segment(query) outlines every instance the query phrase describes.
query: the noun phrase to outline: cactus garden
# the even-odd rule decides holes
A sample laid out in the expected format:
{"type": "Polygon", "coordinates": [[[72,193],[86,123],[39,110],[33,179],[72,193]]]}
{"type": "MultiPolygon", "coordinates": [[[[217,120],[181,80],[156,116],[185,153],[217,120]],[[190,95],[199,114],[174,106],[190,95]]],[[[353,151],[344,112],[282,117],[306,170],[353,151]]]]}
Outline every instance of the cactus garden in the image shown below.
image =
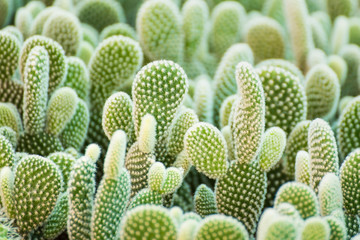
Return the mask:
{"type": "Polygon", "coordinates": [[[360,0],[0,0],[0,240],[351,240],[360,240],[360,0]]]}

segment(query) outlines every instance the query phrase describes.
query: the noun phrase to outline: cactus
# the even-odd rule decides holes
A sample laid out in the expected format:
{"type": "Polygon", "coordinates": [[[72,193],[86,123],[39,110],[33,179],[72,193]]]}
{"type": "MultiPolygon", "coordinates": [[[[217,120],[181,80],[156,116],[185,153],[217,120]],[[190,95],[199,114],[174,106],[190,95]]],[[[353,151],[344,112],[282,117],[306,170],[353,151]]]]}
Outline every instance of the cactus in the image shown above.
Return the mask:
{"type": "Polygon", "coordinates": [[[360,61],[360,50],[358,46],[353,44],[349,44],[351,45],[346,45],[340,50],[339,54],[345,61],[347,65],[348,71],[347,77],[343,86],[341,90],[341,96],[349,95],[353,96],[357,96],[359,91],[359,85],[358,81],[356,81],[358,77],[358,68],[360,61]]]}
{"type": "Polygon", "coordinates": [[[308,186],[304,184],[296,182],[289,182],[282,185],[278,191],[275,198],[275,209],[282,203],[289,203],[293,205],[300,214],[303,219],[306,219],[310,217],[319,215],[319,205],[318,200],[313,190],[308,186]]]}
{"type": "Polygon", "coordinates": [[[207,177],[215,179],[220,177],[224,175],[228,167],[227,156],[227,145],[225,140],[220,131],[210,124],[200,122],[191,127],[186,133],[184,139],[184,143],[187,156],[192,164],[193,164],[198,171],[204,173],[207,177]]]}
{"type": "Polygon", "coordinates": [[[360,105],[360,98],[356,97],[350,101],[341,113],[339,121],[337,133],[339,145],[339,150],[343,159],[352,151],[359,147],[360,147],[360,139],[357,134],[360,130],[358,127],[358,109],[360,105]]]}
{"type": "Polygon", "coordinates": [[[239,41],[242,37],[242,33],[243,25],[245,21],[246,14],[245,10],[242,5],[237,2],[231,2],[225,1],[217,5],[213,10],[211,16],[211,29],[209,34],[210,48],[214,52],[218,59],[220,59],[229,47],[239,41]]]}
{"type": "Polygon", "coordinates": [[[180,154],[181,152],[184,148],[184,137],[188,129],[194,125],[195,124],[199,122],[198,117],[194,111],[190,109],[183,109],[185,110],[180,110],[179,114],[175,117],[173,122],[169,129],[169,132],[167,142],[167,152],[172,155],[174,156],[180,154]]]}
{"type": "Polygon", "coordinates": [[[104,167],[104,176],[98,188],[95,199],[91,224],[91,239],[116,239],[117,224],[119,223],[125,211],[126,205],[130,197],[131,188],[130,181],[130,174],[123,168],[126,148],[126,134],[120,130],[114,133],[111,139],[109,147],[106,155],[104,167]]]}
{"type": "Polygon", "coordinates": [[[156,162],[150,167],[148,175],[148,181],[149,189],[160,194],[165,195],[171,194],[175,192],[181,185],[182,184],[183,176],[181,170],[178,169],[174,167],[172,167],[165,169],[165,166],[160,162],[156,162]]]}
{"type": "Polygon", "coordinates": [[[140,190],[132,199],[129,205],[127,210],[130,210],[138,206],[146,204],[159,205],[163,205],[163,199],[161,194],[151,190],[147,188],[140,190]]]}
{"type": "Polygon", "coordinates": [[[144,3],[138,11],[136,22],[136,28],[140,43],[146,56],[153,61],[162,59],[171,60],[179,63],[183,57],[183,48],[184,44],[181,26],[181,16],[178,7],[172,1],[158,0],[152,0],[144,3]]]}
{"type": "Polygon", "coordinates": [[[30,35],[32,19],[32,15],[30,11],[24,7],[22,7],[16,11],[15,18],[15,25],[20,31],[25,39],[29,37],[30,35]]]}
{"type": "Polygon", "coordinates": [[[326,216],[330,215],[333,211],[338,209],[342,209],[343,205],[343,197],[342,195],[340,179],[333,173],[327,173],[322,179],[319,185],[319,192],[318,196],[320,205],[320,212],[322,216],[326,216]]]}
{"type": "Polygon", "coordinates": [[[265,126],[265,98],[260,78],[250,64],[245,62],[240,62],[236,68],[236,79],[238,87],[238,91],[241,97],[235,103],[233,118],[231,126],[233,133],[235,148],[235,155],[238,161],[242,163],[250,163],[255,158],[259,151],[265,126]]]}
{"type": "Polygon", "coordinates": [[[92,113],[89,127],[88,142],[94,141],[100,144],[105,148],[108,142],[101,128],[102,116],[102,109],[107,99],[112,93],[116,89],[120,88],[135,73],[142,63],[143,57],[142,51],[138,43],[129,38],[121,36],[113,36],[103,41],[96,49],[90,60],[89,70],[91,86],[90,93],[90,102],[92,103],[91,112],[92,113]],[[112,58],[113,61],[107,61],[114,54],[118,54],[118,58],[112,58]]]}
{"type": "Polygon", "coordinates": [[[77,160],[72,169],[70,176],[68,190],[69,188],[69,212],[67,226],[69,239],[90,239],[91,231],[91,219],[93,207],[93,199],[95,192],[95,182],[96,162],[100,153],[99,147],[96,144],[88,146],[86,155],[77,160]]]}
{"type": "Polygon", "coordinates": [[[323,240],[329,239],[330,235],[330,228],[326,221],[326,220],[323,219],[319,217],[314,217],[310,218],[305,221],[303,230],[301,234],[301,239],[306,240],[316,239],[323,240]]]}
{"type": "Polygon", "coordinates": [[[80,21],[88,24],[92,26],[99,32],[100,32],[106,27],[112,24],[125,21],[124,16],[123,10],[121,6],[117,1],[111,0],[104,0],[106,1],[98,0],[86,0],[80,2],[77,6],[77,15],[80,21]]]}
{"type": "Polygon", "coordinates": [[[268,59],[270,60],[265,60],[261,62],[256,65],[256,68],[269,67],[269,66],[281,68],[289,72],[299,78],[301,83],[303,84],[305,80],[304,76],[298,67],[292,63],[286,60],[282,59],[268,59]]]}
{"type": "Polygon", "coordinates": [[[344,59],[341,57],[337,55],[331,55],[330,57],[329,55],[328,61],[327,63],[330,68],[335,72],[337,76],[339,81],[339,85],[342,86],[344,83],[346,79],[348,68],[347,70],[347,65],[344,59]]]}
{"type": "Polygon", "coordinates": [[[242,61],[246,61],[253,65],[254,59],[253,54],[251,48],[246,44],[233,44],[224,54],[217,68],[216,73],[214,78],[214,82],[215,87],[214,94],[213,112],[214,120],[215,125],[219,126],[219,113],[221,105],[226,98],[236,93],[237,86],[236,83],[236,79],[234,73],[236,69],[237,64],[242,61]]]}
{"type": "Polygon", "coordinates": [[[132,114],[133,106],[132,102],[130,98],[126,93],[122,92],[118,92],[110,96],[106,101],[104,108],[102,119],[102,124],[105,134],[110,140],[113,133],[117,130],[123,130],[127,135],[128,141],[132,143],[135,139],[134,134],[134,127],[132,119],[132,114]]]}
{"type": "Polygon", "coordinates": [[[240,163],[239,161],[233,161],[225,175],[217,180],[215,190],[217,207],[219,212],[220,213],[231,216],[236,218],[244,224],[249,234],[253,234],[255,232],[256,224],[258,220],[264,204],[267,184],[265,172],[260,168],[259,164],[255,161],[249,164],[240,163]],[[249,179],[247,176],[253,176],[249,179]]]}
{"type": "Polygon", "coordinates": [[[334,54],[338,54],[342,48],[343,47],[349,42],[349,23],[347,18],[343,16],[340,16],[336,18],[332,32],[332,34],[330,40],[331,45],[331,49],[334,54]]]}
{"type": "Polygon", "coordinates": [[[16,37],[8,32],[4,31],[0,31],[0,41],[1,45],[0,54],[0,63],[3,67],[0,71],[0,80],[2,81],[6,81],[10,80],[13,74],[15,73],[16,67],[20,53],[20,43],[16,37]]]}
{"type": "Polygon", "coordinates": [[[286,147],[285,152],[284,171],[290,176],[294,176],[296,171],[295,164],[296,166],[296,159],[297,155],[300,150],[307,151],[308,151],[308,132],[311,121],[306,120],[298,123],[293,129],[289,135],[288,138],[286,147]]]}
{"type": "Polygon", "coordinates": [[[166,134],[174,117],[184,98],[188,88],[187,77],[182,68],[177,64],[171,61],[162,60],[150,63],[141,69],[137,74],[134,81],[132,89],[132,95],[134,104],[133,117],[136,135],[138,138],[142,117],[147,113],[152,114],[155,118],[157,123],[156,132],[157,136],[156,153],[157,160],[163,162],[167,165],[171,164],[170,160],[166,158],[164,153],[166,142],[166,134]],[[154,75],[152,74],[156,74],[155,82],[149,77],[154,75]],[[176,92],[176,96],[172,95],[176,92]],[[160,108],[162,112],[158,112],[160,108]]]}
{"type": "Polygon", "coordinates": [[[194,94],[194,109],[198,116],[200,121],[212,123],[213,117],[213,92],[209,77],[206,75],[201,75],[195,79],[196,83],[194,94]]]}
{"type": "Polygon", "coordinates": [[[334,71],[329,67],[325,65],[320,64],[315,66],[310,70],[306,76],[306,83],[305,88],[307,100],[307,119],[321,118],[325,120],[330,120],[335,115],[337,108],[338,103],[340,96],[340,89],[339,80],[336,75],[334,71]]]}
{"type": "Polygon", "coordinates": [[[347,235],[347,230],[344,222],[332,216],[329,216],[325,218],[330,228],[330,238],[328,239],[346,239],[347,235]]]}
{"type": "Polygon", "coordinates": [[[194,239],[198,240],[202,240],[206,239],[210,240],[221,239],[232,239],[247,240],[249,239],[249,235],[242,223],[231,217],[219,215],[214,215],[206,217],[204,220],[202,220],[195,231],[195,235],[194,239]]]}
{"type": "Polygon", "coordinates": [[[204,184],[202,184],[198,186],[194,195],[194,205],[196,213],[197,213],[203,218],[209,215],[216,214],[217,212],[216,202],[214,192],[208,187],[204,184]]]}
{"type": "Polygon", "coordinates": [[[79,58],[75,57],[68,57],[67,60],[67,64],[68,66],[66,78],[62,85],[65,87],[69,87],[75,90],[79,98],[80,98],[86,101],[88,98],[90,86],[89,75],[87,68],[83,61],[79,58]]]}
{"type": "Polygon", "coordinates": [[[15,173],[13,197],[15,209],[14,214],[17,224],[22,235],[26,235],[43,224],[49,216],[55,206],[60,193],[63,182],[61,173],[56,165],[48,159],[34,155],[30,155],[20,161],[16,166],[15,173]]]}
{"type": "Polygon", "coordinates": [[[46,126],[45,131],[49,134],[56,136],[58,136],[65,127],[75,113],[76,109],[77,102],[78,100],[76,92],[72,88],[64,87],[54,92],[51,97],[48,104],[46,115],[46,126]]]}
{"type": "Polygon", "coordinates": [[[14,190],[14,175],[10,168],[11,167],[4,167],[1,169],[0,178],[0,190],[1,204],[7,217],[13,220],[16,216],[15,215],[15,207],[13,198],[14,190]]]}
{"type": "Polygon", "coordinates": [[[309,128],[308,139],[310,159],[310,182],[311,186],[317,194],[319,184],[321,180],[325,175],[327,173],[331,173],[339,174],[339,162],[336,142],[333,131],[331,129],[328,123],[321,119],[314,119],[310,124],[309,128]]]}
{"type": "Polygon", "coordinates": [[[297,123],[306,119],[306,111],[307,102],[304,90],[298,78],[286,70],[276,67],[268,66],[270,67],[262,67],[257,69],[264,91],[265,99],[265,127],[268,128],[275,126],[282,128],[286,134],[290,133],[297,123]]]}
{"type": "Polygon", "coordinates": [[[82,35],[80,23],[78,19],[72,14],[68,12],[64,11],[59,11],[51,15],[46,21],[43,27],[42,35],[50,38],[54,40],[60,44],[63,48],[67,56],[74,56],[76,53],[80,43],[82,35]]]}
{"type": "Polygon", "coordinates": [[[106,39],[112,36],[116,35],[120,35],[131,38],[135,40],[137,39],[137,36],[135,30],[129,25],[125,23],[115,23],[104,28],[101,32],[99,37],[99,41],[101,42],[106,39]]]}
{"type": "Polygon", "coordinates": [[[174,220],[171,216],[168,210],[160,206],[143,205],[135,208],[127,212],[124,218],[121,223],[120,239],[136,239],[140,237],[144,239],[175,240],[177,231],[174,220]],[[138,231],[140,226],[148,226],[141,231],[138,231]]]}
{"type": "Polygon", "coordinates": [[[144,153],[140,151],[138,142],[135,142],[130,148],[126,156],[125,162],[125,166],[128,171],[129,171],[131,178],[131,186],[132,190],[131,197],[132,197],[138,192],[142,189],[147,187],[147,174],[150,167],[155,161],[155,156],[151,153],[144,153]]]}
{"type": "Polygon", "coordinates": [[[0,127],[0,135],[4,136],[11,144],[14,150],[15,148],[16,150],[17,144],[17,139],[16,132],[11,128],[4,126],[5,127],[0,127]]]}
{"type": "Polygon", "coordinates": [[[71,155],[67,153],[61,152],[57,152],[49,155],[48,158],[56,164],[59,168],[62,174],[64,184],[63,189],[67,189],[70,175],[72,168],[76,161],[76,158],[71,155]]]}
{"type": "Polygon", "coordinates": [[[246,41],[249,45],[254,53],[255,61],[257,63],[263,60],[274,58],[284,58],[285,54],[285,35],[281,25],[274,20],[268,17],[262,17],[253,19],[248,23],[246,31],[246,41]]]}
{"type": "Polygon", "coordinates": [[[24,89],[24,104],[23,108],[24,114],[24,127],[26,132],[30,134],[35,134],[41,132],[45,125],[45,119],[49,79],[49,57],[47,52],[44,47],[34,47],[29,54],[24,71],[25,88],[24,89]]]}
{"type": "Polygon", "coordinates": [[[37,46],[41,46],[47,51],[48,55],[48,76],[49,80],[48,81],[48,87],[47,92],[52,93],[56,88],[62,84],[65,79],[66,75],[67,68],[65,60],[64,51],[60,45],[56,42],[46,37],[42,36],[33,36],[26,40],[23,45],[20,56],[20,71],[22,75],[24,83],[26,83],[25,79],[27,75],[26,72],[26,65],[29,60],[29,56],[33,48],[37,46]]]}
{"type": "Polygon", "coordinates": [[[296,61],[298,67],[303,71],[305,70],[306,57],[310,50],[314,47],[307,8],[305,0],[284,0],[284,10],[290,35],[292,47],[296,61]]]}
{"type": "Polygon", "coordinates": [[[43,228],[42,229],[43,237],[47,239],[54,239],[62,233],[66,228],[67,224],[67,220],[69,208],[68,194],[69,193],[65,192],[59,195],[58,201],[50,215],[44,224],[43,228]]]}
{"type": "Polygon", "coordinates": [[[222,102],[220,110],[220,127],[222,127],[223,128],[228,126],[229,125],[231,113],[232,107],[235,101],[236,101],[237,95],[232,95],[228,97],[222,102]]]}
{"type": "Polygon", "coordinates": [[[197,1],[191,0],[193,1],[188,1],[183,5],[182,12],[183,23],[182,26],[182,30],[184,34],[184,58],[188,61],[192,61],[199,53],[199,48],[201,48],[201,44],[204,40],[205,35],[206,31],[206,26],[208,19],[209,15],[209,11],[208,6],[204,0],[197,1]]]}
{"type": "Polygon", "coordinates": [[[312,33],[312,34],[314,45],[315,48],[323,50],[325,52],[329,52],[328,36],[323,26],[320,22],[319,20],[312,16],[310,18],[310,22],[312,33]]]}
{"type": "Polygon", "coordinates": [[[358,163],[360,159],[360,151],[357,149],[349,154],[344,161],[341,167],[340,175],[341,183],[341,187],[343,196],[345,212],[351,215],[359,215],[360,211],[359,205],[357,203],[359,198],[358,195],[358,189],[357,185],[358,181],[357,180],[358,176],[357,171],[358,173],[358,163]]]}
{"type": "Polygon", "coordinates": [[[275,166],[282,156],[286,145],[286,135],[284,131],[280,128],[278,127],[273,127],[268,129],[265,133],[263,137],[263,142],[259,154],[258,158],[260,166],[263,170],[267,172],[275,166]]]}
{"type": "Polygon", "coordinates": [[[349,16],[353,13],[357,6],[357,1],[349,0],[342,1],[340,2],[333,0],[327,0],[326,3],[327,7],[327,11],[332,20],[334,20],[337,16],[341,15],[345,16],[349,16]]]}
{"type": "Polygon", "coordinates": [[[279,214],[276,210],[270,208],[270,209],[265,210],[259,222],[257,233],[257,239],[261,240],[268,239],[266,240],[279,239],[295,239],[298,234],[298,230],[294,220],[289,216],[279,214]]]}
{"type": "Polygon", "coordinates": [[[296,157],[295,170],[295,178],[296,182],[305,183],[303,184],[310,185],[310,155],[305,151],[301,150],[297,153],[296,157]]]}

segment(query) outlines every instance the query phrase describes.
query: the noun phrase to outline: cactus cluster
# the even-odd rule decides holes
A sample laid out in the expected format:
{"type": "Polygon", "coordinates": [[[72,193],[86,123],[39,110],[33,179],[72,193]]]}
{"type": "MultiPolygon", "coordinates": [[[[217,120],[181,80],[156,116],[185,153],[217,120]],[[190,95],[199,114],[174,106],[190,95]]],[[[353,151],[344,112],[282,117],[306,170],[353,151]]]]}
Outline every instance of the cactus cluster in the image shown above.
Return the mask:
{"type": "Polygon", "coordinates": [[[221,239],[238,240],[341,240],[360,239],[360,4],[357,0],[46,0],[0,0],[0,239],[87,240],[217,240],[221,239]]]}

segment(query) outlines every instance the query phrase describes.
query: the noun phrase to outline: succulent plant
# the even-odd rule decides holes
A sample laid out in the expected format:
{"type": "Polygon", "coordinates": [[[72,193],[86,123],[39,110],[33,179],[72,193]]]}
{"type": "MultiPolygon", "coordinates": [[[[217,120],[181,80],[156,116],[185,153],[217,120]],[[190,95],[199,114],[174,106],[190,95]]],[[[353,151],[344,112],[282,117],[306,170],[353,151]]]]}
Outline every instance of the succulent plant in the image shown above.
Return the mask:
{"type": "Polygon", "coordinates": [[[194,204],[196,213],[197,213],[203,218],[209,215],[216,214],[217,212],[216,202],[214,192],[208,187],[204,184],[202,184],[198,186],[194,195],[194,204]]]}

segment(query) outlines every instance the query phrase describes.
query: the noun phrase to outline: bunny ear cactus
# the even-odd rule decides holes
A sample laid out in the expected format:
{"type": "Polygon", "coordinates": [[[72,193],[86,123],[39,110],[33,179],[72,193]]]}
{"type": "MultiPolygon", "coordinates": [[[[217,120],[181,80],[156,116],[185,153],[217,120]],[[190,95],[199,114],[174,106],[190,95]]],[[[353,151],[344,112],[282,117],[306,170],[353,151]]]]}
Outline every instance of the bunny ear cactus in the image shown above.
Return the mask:
{"type": "Polygon", "coordinates": [[[99,37],[100,41],[101,42],[106,39],[112,36],[116,35],[120,35],[131,38],[135,40],[137,39],[137,35],[134,29],[129,25],[125,23],[117,23],[110,25],[103,29],[101,32],[99,37]]]}
{"type": "Polygon", "coordinates": [[[306,58],[308,53],[314,46],[310,24],[310,19],[308,15],[308,11],[305,0],[284,0],[284,10],[289,31],[291,40],[292,48],[298,67],[303,71],[305,71],[306,63],[306,58]]]}
{"type": "Polygon", "coordinates": [[[64,192],[62,193],[61,193],[55,206],[49,217],[47,219],[41,231],[45,239],[54,239],[57,237],[66,229],[67,225],[67,220],[69,208],[69,205],[68,192],[64,192]]]}
{"type": "Polygon", "coordinates": [[[229,239],[236,240],[234,239],[243,240],[249,240],[249,235],[242,223],[231,217],[220,215],[214,215],[206,217],[204,220],[202,220],[195,231],[195,235],[194,240],[204,240],[229,239]]]}
{"type": "Polygon", "coordinates": [[[43,27],[42,35],[50,38],[54,40],[60,44],[63,48],[67,56],[74,56],[76,53],[79,47],[82,36],[81,28],[80,26],[80,22],[77,17],[69,12],[65,11],[58,11],[53,14],[48,18],[43,27]]]}
{"type": "Polygon", "coordinates": [[[20,53],[20,43],[16,37],[8,32],[4,31],[0,31],[0,41],[1,45],[0,52],[0,65],[3,66],[0,71],[0,81],[10,81],[16,69],[18,60],[20,53]]]}
{"type": "Polygon", "coordinates": [[[293,205],[299,212],[302,218],[306,219],[310,217],[319,215],[319,205],[318,200],[314,191],[308,186],[304,184],[295,182],[289,182],[282,185],[278,191],[275,198],[275,209],[282,203],[289,203],[293,205]]]}
{"type": "Polygon", "coordinates": [[[108,26],[119,22],[123,22],[125,19],[123,10],[119,2],[112,0],[87,0],[79,2],[76,7],[78,19],[82,22],[88,24],[92,26],[100,33],[104,28],[108,26]]]}
{"type": "Polygon", "coordinates": [[[91,233],[91,221],[93,206],[93,199],[95,192],[95,184],[96,162],[98,160],[100,153],[99,147],[95,144],[87,146],[86,155],[78,159],[75,163],[71,171],[68,189],[69,189],[69,212],[67,226],[69,238],[72,240],[79,239],[90,239],[91,233]]]}
{"type": "Polygon", "coordinates": [[[4,167],[1,169],[0,176],[0,190],[1,204],[7,217],[13,220],[16,216],[15,215],[15,208],[13,196],[14,192],[14,175],[10,167],[4,167]]]}
{"type": "Polygon", "coordinates": [[[8,127],[12,129],[16,134],[17,141],[19,137],[23,130],[23,128],[20,115],[16,108],[13,104],[9,103],[0,103],[0,126],[3,127],[8,127]]]}
{"type": "Polygon", "coordinates": [[[322,179],[319,185],[319,191],[318,195],[320,206],[320,212],[322,216],[326,216],[330,215],[333,211],[338,209],[342,209],[343,205],[343,199],[340,180],[338,176],[337,176],[333,173],[327,173],[322,179]]]}
{"type": "Polygon", "coordinates": [[[201,172],[210,178],[215,179],[220,177],[224,175],[228,167],[227,154],[227,145],[225,140],[223,136],[219,130],[211,124],[205,123],[200,122],[191,127],[185,134],[184,141],[186,156],[199,172],[201,172]]]}
{"type": "Polygon", "coordinates": [[[351,215],[360,215],[360,210],[358,202],[359,200],[359,196],[358,191],[359,193],[358,182],[359,174],[360,150],[357,149],[349,154],[346,158],[341,167],[340,175],[341,183],[341,187],[343,196],[345,212],[351,215]]]}
{"type": "Polygon", "coordinates": [[[284,31],[282,27],[278,22],[271,18],[267,17],[262,17],[258,18],[255,18],[247,23],[246,36],[246,41],[249,45],[253,51],[256,63],[266,59],[277,58],[284,58],[285,54],[285,35],[284,31]]]}
{"type": "Polygon", "coordinates": [[[239,62],[246,61],[253,65],[254,57],[251,48],[246,44],[234,44],[225,52],[217,68],[216,73],[214,79],[214,97],[213,110],[214,122],[216,126],[219,126],[219,113],[221,105],[226,98],[232,95],[237,93],[237,87],[236,78],[234,73],[239,62]]]}
{"type": "Polygon", "coordinates": [[[185,110],[180,110],[180,111],[176,117],[175,117],[173,122],[169,129],[169,133],[167,141],[167,152],[172,155],[174,156],[179,155],[184,148],[184,137],[188,129],[192,127],[194,125],[199,122],[198,117],[195,112],[191,109],[186,108],[185,110]]]}
{"type": "Polygon", "coordinates": [[[198,55],[201,44],[203,42],[206,35],[206,26],[209,15],[209,9],[206,1],[202,0],[199,1],[195,0],[186,1],[182,8],[182,15],[183,21],[182,26],[182,30],[184,34],[184,56],[186,60],[191,62],[198,55]]]}
{"type": "Polygon", "coordinates": [[[103,129],[109,140],[116,130],[122,130],[127,134],[128,141],[132,143],[135,139],[134,132],[134,125],[132,119],[133,104],[131,99],[129,95],[123,92],[118,92],[110,96],[106,101],[104,107],[102,119],[102,123],[103,129]]]}
{"type": "Polygon", "coordinates": [[[346,79],[348,68],[347,70],[347,65],[344,59],[341,57],[337,55],[332,55],[328,57],[327,65],[335,72],[338,78],[340,86],[342,86],[344,83],[346,79]]]}
{"type": "MultiPolygon", "coordinates": [[[[63,48],[58,43],[51,39],[43,36],[33,36],[25,41],[22,48],[20,56],[20,71],[23,80],[26,86],[27,81],[29,81],[25,79],[31,76],[30,70],[28,66],[28,62],[35,57],[31,57],[35,52],[31,56],[32,49],[35,48],[39,49],[37,46],[43,47],[42,53],[46,50],[48,56],[45,58],[48,58],[47,63],[42,63],[44,74],[43,72],[44,77],[47,71],[46,78],[48,78],[48,86],[46,90],[49,94],[62,84],[66,77],[67,67],[63,48]],[[44,64],[48,65],[46,68],[44,64]]],[[[39,76],[41,74],[36,74],[39,76]]]]}
{"type": "Polygon", "coordinates": [[[148,181],[149,189],[160,194],[165,195],[171,194],[175,192],[181,185],[183,180],[183,176],[182,171],[177,168],[173,167],[171,167],[166,169],[164,165],[160,162],[155,162],[151,167],[149,170],[148,177],[148,181]]]}
{"type": "Polygon", "coordinates": [[[339,162],[336,142],[333,131],[331,129],[328,123],[321,119],[314,119],[310,124],[308,138],[309,149],[310,159],[310,182],[311,186],[317,194],[319,184],[322,178],[328,173],[332,173],[339,174],[339,162]]]}
{"type": "Polygon", "coordinates": [[[295,222],[292,217],[280,214],[275,210],[270,208],[265,211],[260,219],[257,231],[257,240],[269,240],[282,239],[295,240],[299,230],[298,230],[295,222]]]}
{"type": "Polygon", "coordinates": [[[174,161],[166,157],[166,139],[168,130],[186,94],[188,87],[187,77],[183,69],[177,64],[171,61],[162,60],[160,61],[155,61],[143,67],[137,74],[134,81],[132,90],[133,104],[134,102],[133,118],[136,136],[138,137],[142,118],[145,114],[149,113],[153,115],[157,123],[156,132],[157,136],[156,141],[155,153],[157,160],[163,162],[168,166],[174,161]]]}
{"type": "Polygon", "coordinates": [[[303,229],[301,235],[301,239],[306,240],[310,240],[314,239],[325,240],[330,238],[330,228],[327,222],[323,219],[319,217],[311,217],[305,221],[303,229]]]}
{"type": "Polygon", "coordinates": [[[235,153],[237,160],[241,163],[250,163],[258,154],[264,132],[265,124],[265,100],[263,88],[259,77],[251,65],[246,62],[240,62],[236,68],[236,79],[238,87],[238,91],[241,97],[235,102],[233,118],[231,128],[233,132],[233,136],[235,148],[235,153]]]}
{"type": "Polygon", "coordinates": [[[203,122],[207,122],[212,123],[213,119],[213,93],[212,86],[210,78],[206,75],[201,75],[195,79],[196,83],[194,94],[194,109],[199,117],[199,120],[203,122]]]}
{"type": "Polygon", "coordinates": [[[341,92],[341,96],[351,95],[352,96],[357,96],[359,92],[359,86],[358,73],[360,61],[360,47],[354,44],[350,44],[342,47],[340,52],[339,53],[339,54],[345,61],[347,65],[348,71],[348,73],[345,82],[342,87],[341,92]]]}
{"type": "Polygon", "coordinates": [[[45,131],[49,134],[56,136],[58,136],[65,127],[75,113],[78,100],[76,92],[72,88],[64,87],[54,92],[51,97],[49,101],[46,116],[46,126],[45,131]]]}
{"type": "Polygon", "coordinates": [[[261,168],[268,172],[269,170],[275,166],[282,156],[286,145],[286,134],[281,128],[277,127],[273,127],[271,128],[270,128],[265,132],[263,142],[259,154],[258,158],[261,168]]]}
{"type": "Polygon", "coordinates": [[[163,205],[164,203],[164,201],[162,195],[157,192],[151,190],[151,189],[146,188],[141,190],[132,198],[132,199],[127,209],[128,210],[130,210],[138,206],[146,204],[157,205],[163,205]]]}
{"type": "Polygon", "coordinates": [[[260,167],[257,161],[247,164],[241,163],[238,161],[233,161],[225,175],[217,180],[215,190],[216,200],[218,212],[227,215],[234,217],[243,223],[250,234],[255,233],[256,224],[258,220],[264,204],[267,184],[266,175],[264,171],[260,167]],[[247,178],[252,175],[251,179],[247,178]]]}
{"type": "Polygon", "coordinates": [[[264,90],[266,111],[265,116],[265,127],[268,128],[275,126],[282,128],[288,135],[296,125],[298,123],[306,119],[306,110],[307,102],[305,92],[298,77],[283,69],[277,67],[269,66],[267,67],[262,67],[257,69],[257,72],[260,78],[264,90]]]}
{"type": "MultiPolygon", "coordinates": [[[[49,73],[49,57],[48,53],[44,47],[38,46],[33,47],[28,55],[28,56],[24,70],[24,79],[25,83],[24,94],[24,103],[23,107],[24,117],[24,124],[25,132],[31,134],[41,133],[45,126],[46,116],[46,107],[48,95],[49,73]]],[[[23,49],[27,48],[25,45],[23,49]]]]}
{"type": "Polygon", "coordinates": [[[120,130],[114,133],[111,140],[105,160],[104,169],[104,176],[98,188],[95,200],[91,225],[92,230],[91,235],[91,239],[116,239],[116,235],[117,227],[125,211],[125,209],[130,197],[131,189],[130,176],[128,172],[123,168],[126,148],[126,134],[120,130]]]}
{"type": "Polygon", "coordinates": [[[107,98],[111,95],[114,90],[120,88],[129,78],[133,76],[142,63],[143,57],[142,50],[137,42],[129,38],[121,36],[114,36],[105,40],[99,44],[91,58],[89,65],[89,70],[91,86],[90,94],[91,110],[91,117],[88,134],[88,142],[94,141],[100,144],[104,148],[106,147],[108,142],[101,127],[102,117],[102,110],[107,98]],[[119,57],[113,58],[112,57],[115,53],[119,57]],[[107,59],[112,59],[111,62],[107,59]]]}
{"type": "Polygon", "coordinates": [[[61,171],[63,178],[64,185],[63,188],[66,189],[67,189],[70,175],[72,168],[76,161],[76,158],[73,156],[67,153],[61,152],[57,152],[49,155],[48,158],[52,161],[58,166],[61,171]]]}
{"type": "Polygon", "coordinates": [[[194,195],[194,204],[196,213],[197,213],[203,218],[209,215],[216,214],[217,212],[216,201],[214,193],[211,189],[204,184],[202,184],[198,186],[194,195]]]}
{"type": "Polygon", "coordinates": [[[135,208],[127,212],[124,218],[121,223],[120,239],[124,240],[127,239],[136,239],[140,238],[148,240],[154,239],[165,240],[176,240],[177,231],[175,221],[166,208],[159,206],[147,205],[143,205],[135,208]],[[144,229],[143,226],[148,226],[144,229]],[[140,228],[143,231],[139,231],[140,228]]]}
{"type": "Polygon", "coordinates": [[[218,59],[220,59],[228,48],[235,43],[239,41],[242,37],[243,24],[246,22],[246,14],[245,10],[241,4],[237,2],[231,1],[232,2],[226,1],[218,4],[213,10],[211,16],[211,29],[209,35],[210,49],[214,52],[218,59]]]}
{"type": "Polygon", "coordinates": [[[20,161],[16,166],[15,173],[13,197],[15,209],[14,215],[15,215],[17,224],[21,233],[25,236],[43,224],[51,213],[55,206],[60,193],[62,189],[63,179],[61,173],[56,165],[48,159],[34,155],[30,155],[20,161]]]}
{"type": "Polygon", "coordinates": [[[346,239],[347,237],[347,229],[344,222],[332,216],[327,216],[329,217],[325,217],[325,219],[327,222],[330,228],[330,238],[328,239],[346,239]]]}
{"type": "Polygon", "coordinates": [[[301,150],[297,153],[296,157],[295,170],[295,178],[296,182],[303,183],[307,185],[310,185],[310,155],[305,151],[301,150]]]}
{"type": "Polygon", "coordinates": [[[151,61],[163,59],[170,60],[177,62],[182,61],[183,55],[183,49],[184,45],[181,22],[181,16],[178,7],[172,1],[160,0],[151,0],[143,3],[137,14],[136,27],[140,42],[145,54],[151,61]]]}
{"type": "Polygon", "coordinates": [[[321,118],[325,120],[329,120],[332,119],[336,112],[340,96],[340,88],[339,81],[334,71],[329,67],[324,64],[319,64],[315,66],[307,73],[305,87],[307,102],[307,119],[321,118]]]}
{"type": "Polygon", "coordinates": [[[285,151],[285,159],[283,163],[284,167],[284,171],[290,176],[294,176],[296,171],[296,159],[298,152],[302,150],[304,151],[308,151],[308,132],[311,121],[306,120],[298,123],[289,134],[285,151]]]}
{"type": "Polygon", "coordinates": [[[222,102],[221,107],[219,112],[220,118],[220,126],[221,128],[228,127],[228,126],[230,122],[230,118],[233,105],[237,98],[237,94],[236,96],[235,94],[228,97],[222,102]]]}
{"type": "Polygon", "coordinates": [[[85,64],[80,58],[74,57],[68,57],[67,60],[67,64],[68,66],[66,78],[62,85],[65,87],[69,87],[75,90],[79,98],[80,98],[86,101],[88,98],[90,86],[89,74],[87,68],[85,64]]]}
{"type": "Polygon", "coordinates": [[[327,11],[332,20],[334,20],[337,16],[341,15],[349,17],[354,11],[357,7],[358,4],[357,1],[351,0],[346,0],[339,2],[335,0],[327,0],[326,3],[327,7],[327,11]]]}
{"type": "Polygon", "coordinates": [[[339,146],[339,150],[343,159],[352,151],[360,147],[360,138],[358,133],[360,133],[359,119],[358,114],[360,110],[360,97],[356,97],[349,102],[341,113],[338,125],[337,134],[339,146]]]}

